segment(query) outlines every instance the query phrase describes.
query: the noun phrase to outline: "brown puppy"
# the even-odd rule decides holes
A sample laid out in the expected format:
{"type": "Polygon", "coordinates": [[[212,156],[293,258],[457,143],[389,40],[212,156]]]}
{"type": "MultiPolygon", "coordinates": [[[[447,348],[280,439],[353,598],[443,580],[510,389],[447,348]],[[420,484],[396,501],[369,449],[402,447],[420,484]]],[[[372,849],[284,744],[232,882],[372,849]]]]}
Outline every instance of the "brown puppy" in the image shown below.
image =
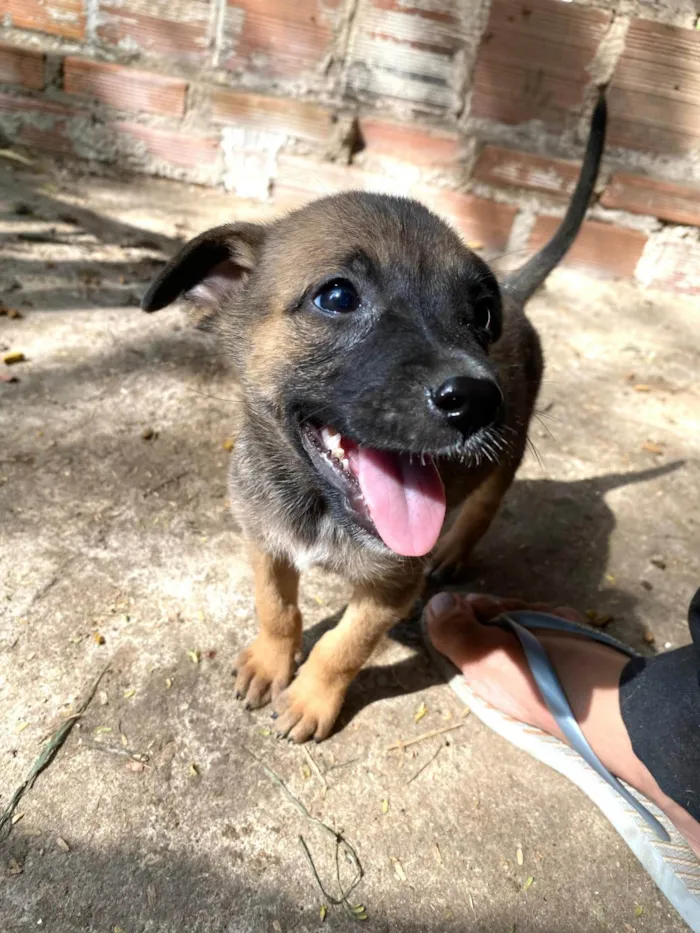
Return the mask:
{"type": "Polygon", "coordinates": [[[231,462],[230,489],[235,511],[249,541],[255,578],[260,634],[238,659],[237,691],[252,708],[273,700],[280,733],[298,741],[329,735],[349,686],[385,631],[406,614],[420,593],[428,554],[439,572],[460,565],[490,524],[522,458],[543,367],[539,341],[523,310],[524,304],[568,249],[581,223],[594,186],[604,141],[605,103],[602,96],[594,114],[584,166],[566,218],[549,245],[499,286],[488,266],[462,243],[456,233],[421,205],[408,199],[353,192],[322,199],[268,226],[230,224],[207,231],[187,245],[165,268],[144,299],[143,308],[152,312],[182,298],[220,335],[242,389],[237,436],[231,462]],[[294,678],[303,625],[297,602],[299,571],[316,564],[345,576],[355,587],[351,602],[337,627],[322,637],[294,678]]]}

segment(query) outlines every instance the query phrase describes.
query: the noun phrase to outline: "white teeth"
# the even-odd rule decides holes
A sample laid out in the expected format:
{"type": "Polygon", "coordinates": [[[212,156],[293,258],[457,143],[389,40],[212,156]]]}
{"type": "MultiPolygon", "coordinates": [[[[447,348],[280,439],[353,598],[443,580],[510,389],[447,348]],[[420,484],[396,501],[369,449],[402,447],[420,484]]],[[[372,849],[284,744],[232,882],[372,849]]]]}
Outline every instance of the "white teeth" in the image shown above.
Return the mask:
{"type": "Polygon", "coordinates": [[[343,461],[345,457],[345,450],[341,447],[339,447],[333,450],[331,455],[338,461],[343,461]]]}
{"type": "Polygon", "coordinates": [[[349,467],[349,460],[346,458],[345,457],[342,461],[342,465],[345,470],[347,470],[349,467]]]}
{"type": "Polygon", "coordinates": [[[323,426],[320,431],[321,439],[326,449],[332,451],[337,447],[340,439],[340,434],[334,429],[328,426],[323,426]]]}

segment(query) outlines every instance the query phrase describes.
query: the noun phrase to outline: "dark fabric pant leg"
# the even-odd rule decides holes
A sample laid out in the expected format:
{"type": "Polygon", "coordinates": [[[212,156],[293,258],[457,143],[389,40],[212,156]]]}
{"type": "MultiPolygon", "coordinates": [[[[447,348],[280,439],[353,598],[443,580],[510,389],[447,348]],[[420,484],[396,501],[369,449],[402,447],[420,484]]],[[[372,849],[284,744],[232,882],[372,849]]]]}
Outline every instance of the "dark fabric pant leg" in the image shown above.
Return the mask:
{"type": "Polygon", "coordinates": [[[652,657],[631,659],[623,670],[620,681],[620,704],[622,716],[629,733],[635,754],[646,766],[664,792],[700,822],[700,588],[692,600],[689,611],[689,625],[693,644],[652,657]]]}

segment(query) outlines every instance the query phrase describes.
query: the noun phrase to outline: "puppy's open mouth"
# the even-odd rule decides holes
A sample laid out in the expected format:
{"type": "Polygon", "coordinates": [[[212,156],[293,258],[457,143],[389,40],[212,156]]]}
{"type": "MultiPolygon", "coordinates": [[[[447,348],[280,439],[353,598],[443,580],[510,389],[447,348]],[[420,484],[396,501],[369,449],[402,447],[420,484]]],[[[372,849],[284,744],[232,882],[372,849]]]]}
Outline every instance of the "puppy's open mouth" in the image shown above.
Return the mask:
{"type": "Polygon", "coordinates": [[[344,494],[348,507],[358,522],[379,536],[388,548],[404,556],[423,556],[433,548],[440,534],[446,511],[444,486],[431,456],[379,450],[360,445],[345,437],[329,426],[315,426],[306,422],[301,430],[302,444],[320,475],[344,494]]]}

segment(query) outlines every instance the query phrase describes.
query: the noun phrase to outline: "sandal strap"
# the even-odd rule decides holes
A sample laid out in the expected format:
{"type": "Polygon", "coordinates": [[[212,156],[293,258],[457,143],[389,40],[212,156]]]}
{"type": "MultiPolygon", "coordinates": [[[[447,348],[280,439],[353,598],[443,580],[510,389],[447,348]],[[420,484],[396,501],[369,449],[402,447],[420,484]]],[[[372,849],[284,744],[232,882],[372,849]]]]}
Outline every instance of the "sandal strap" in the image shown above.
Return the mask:
{"type": "Polygon", "coordinates": [[[639,656],[637,652],[608,635],[546,613],[527,610],[519,610],[501,614],[491,622],[511,631],[519,640],[534,679],[546,705],[569,744],[604,781],[622,796],[626,803],[633,808],[662,841],[669,842],[670,837],[666,829],[654,815],[630,793],[626,787],[604,766],[591,747],[575,718],[564,689],[542,645],[531,629],[546,630],[578,635],[614,648],[632,658],[639,656]]]}

